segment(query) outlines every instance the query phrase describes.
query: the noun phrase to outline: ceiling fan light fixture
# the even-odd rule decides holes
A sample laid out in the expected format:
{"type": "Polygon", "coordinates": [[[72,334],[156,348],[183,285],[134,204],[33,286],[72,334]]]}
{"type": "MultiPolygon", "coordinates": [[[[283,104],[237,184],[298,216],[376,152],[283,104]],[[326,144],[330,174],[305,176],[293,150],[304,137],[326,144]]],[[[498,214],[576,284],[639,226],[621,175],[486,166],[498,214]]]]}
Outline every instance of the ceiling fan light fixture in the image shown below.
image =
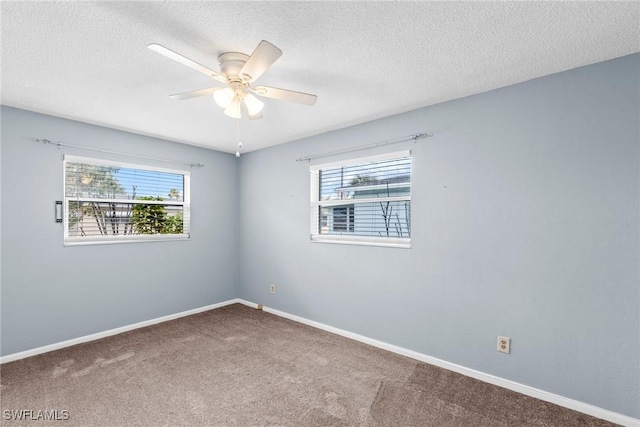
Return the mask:
{"type": "Polygon", "coordinates": [[[243,99],[244,102],[247,109],[247,111],[250,116],[254,116],[261,112],[265,104],[259,100],[251,94],[246,94],[243,99]]]}
{"type": "Polygon", "coordinates": [[[234,100],[225,110],[224,112],[227,116],[238,119],[241,118],[241,104],[239,100],[234,100]]]}
{"type": "Polygon", "coordinates": [[[234,91],[229,87],[220,90],[216,90],[213,94],[214,99],[217,104],[222,108],[228,108],[232,103],[234,99],[235,95],[234,91]]]}
{"type": "Polygon", "coordinates": [[[182,55],[156,43],[149,44],[148,48],[172,60],[187,66],[206,75],[227,86],[223,88],[214,87],[170,95],[172,99],[185,100],[197,97],[213,95],[216,104],[222,108],[227,116],[238,119],[242,116],[244,109],[244,115],[251,120],[261,119],[264,104],[257,98],[253,94],[263,97],[306,105],[314,105],[317,99],[316,95],[284,89],[264,86],[251,86],[282,54],[281,50],[269,42],[262,40],[251,55],[237,52],[226,52],[219,55],[218,60],[221,72],[214,71],[182,55]]]}

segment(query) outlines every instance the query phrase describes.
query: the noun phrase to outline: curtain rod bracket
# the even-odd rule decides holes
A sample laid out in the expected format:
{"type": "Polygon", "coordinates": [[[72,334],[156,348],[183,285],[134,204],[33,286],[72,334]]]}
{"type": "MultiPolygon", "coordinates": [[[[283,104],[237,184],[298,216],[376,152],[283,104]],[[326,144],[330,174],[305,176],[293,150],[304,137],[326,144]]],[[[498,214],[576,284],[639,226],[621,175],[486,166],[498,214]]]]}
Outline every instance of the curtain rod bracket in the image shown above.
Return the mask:
{"type": "Polygon", "coordinates": [[[417,143],[418,139],[426,138],[428,137],[432,137],[433,135],[434,134],[426,133],[420,133],[413,135],[413,142],[416,143],[417,143]]]}
{"type": "Polygon", "coordinates": [[[53,145],[57,146],[58,149],[61,149],[62,145],[60,142],[56,143],[54,143],[51,141],[47,139],[35,139],[36,142],[38,142],[42,143],[46,145],[53,145]]]}

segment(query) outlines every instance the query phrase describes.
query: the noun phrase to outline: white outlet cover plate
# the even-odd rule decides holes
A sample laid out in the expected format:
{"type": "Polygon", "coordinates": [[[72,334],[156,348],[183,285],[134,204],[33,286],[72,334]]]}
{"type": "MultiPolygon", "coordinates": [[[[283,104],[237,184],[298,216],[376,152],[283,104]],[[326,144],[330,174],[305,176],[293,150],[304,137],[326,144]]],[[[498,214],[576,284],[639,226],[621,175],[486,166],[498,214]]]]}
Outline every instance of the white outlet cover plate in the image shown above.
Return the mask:
{"type": "Polygon", "coordinates": [[[497,351],[509,354],[510,352],[510,337],[498,336],[497,347],[497,351]]]}

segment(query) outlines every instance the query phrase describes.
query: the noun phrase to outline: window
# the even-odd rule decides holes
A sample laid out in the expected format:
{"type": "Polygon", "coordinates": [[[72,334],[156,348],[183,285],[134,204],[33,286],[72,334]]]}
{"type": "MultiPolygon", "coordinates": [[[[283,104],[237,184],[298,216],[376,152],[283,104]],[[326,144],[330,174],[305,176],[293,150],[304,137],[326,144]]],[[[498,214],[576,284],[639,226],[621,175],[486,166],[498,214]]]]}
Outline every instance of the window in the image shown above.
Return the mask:
{"type": "Polygon", "coordinates": [[[70,156],[64,156],[64,242],[69,245],[150,241],[185,239],[189,238],[189,172],[170,170],[70,156]]]}
{"type": "Polygon", "coordinates": [[[411,228],[411,159],[409,150],[403,152],[356,159],[348,161],[312,166],[310,170],[311,178],[311,240],[318,242],[359,244],[410,248],[411,228]]]}
{"type": "Polygon", "coordinates": [[[332,208],[333,227],[333,231],[346,231],[353,232],[355,223],[354,206],[350,205],[345,207],[336,207],[332,208]]]}

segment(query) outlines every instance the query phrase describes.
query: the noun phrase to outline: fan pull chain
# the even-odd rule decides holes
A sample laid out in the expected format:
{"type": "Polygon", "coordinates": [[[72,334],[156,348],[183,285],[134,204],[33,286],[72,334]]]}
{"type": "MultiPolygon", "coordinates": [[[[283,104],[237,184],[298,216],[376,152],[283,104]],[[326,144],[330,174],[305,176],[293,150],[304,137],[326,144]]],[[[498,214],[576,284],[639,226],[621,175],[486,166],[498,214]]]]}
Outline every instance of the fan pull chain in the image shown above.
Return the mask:
{"type": "Polygon", "coordinates": [[[240,156],[240,151],[242,148],[242,143],[240,142],[239,127],[239,118],[237,118],[236,121],[237,145],[237,149],[235,155],[238,159],[240,156]]]}

